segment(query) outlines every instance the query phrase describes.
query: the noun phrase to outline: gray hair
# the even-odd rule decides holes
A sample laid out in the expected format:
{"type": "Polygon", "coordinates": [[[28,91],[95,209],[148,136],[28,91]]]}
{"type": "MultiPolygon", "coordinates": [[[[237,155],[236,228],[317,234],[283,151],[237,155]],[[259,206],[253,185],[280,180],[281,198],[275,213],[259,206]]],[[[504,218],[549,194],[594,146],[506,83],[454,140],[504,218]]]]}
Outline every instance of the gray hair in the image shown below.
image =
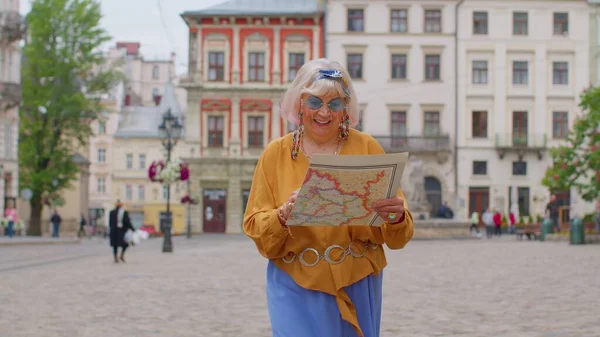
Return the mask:
{"type": "Polygon", "coordinates": [[[280,106],[280,115],[289,122],[297,125],[300,123],[299,118],[301,96],[306,93],[317,96],[322,96],[332,92],[338,93],[341,97],[346,99],[347,109],[346,113],[349,114],[350,126],[354,127],[358,124],[360,116],[356,93],[352,84],[350,76],[346,69],[338,62],[323,58],[307,61],[298,71],[294,80],[284,95],[283,99],[280,106]],[[341,82],[333,80],[321,80],[313,82],[313,79],[320,69],[325,69],[338,70],[341,72],[350,94],[349,100],[345,93],[341,82]]]}

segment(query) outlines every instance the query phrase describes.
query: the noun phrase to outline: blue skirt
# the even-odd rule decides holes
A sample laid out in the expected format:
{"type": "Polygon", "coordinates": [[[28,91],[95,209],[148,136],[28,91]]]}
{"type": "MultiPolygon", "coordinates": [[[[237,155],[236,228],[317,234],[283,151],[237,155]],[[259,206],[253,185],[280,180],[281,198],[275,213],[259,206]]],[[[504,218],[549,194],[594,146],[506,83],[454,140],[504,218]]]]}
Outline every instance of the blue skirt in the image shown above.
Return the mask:
{"type": "MultiPolygon", "coordinates": [[[[273,262],[269,261],[267,271],[266,291],[268,308],[274,337],[358,337],[351,324],[342,319],[334,296],[319,291],[309,290],[301,287],[286,273],[277,267],[273,262]]],[[[370,275],[344,289],[355,306],[360,327],[365,337],[379,337],[382,302],[382,273],[376,276],[370,275]]]]}

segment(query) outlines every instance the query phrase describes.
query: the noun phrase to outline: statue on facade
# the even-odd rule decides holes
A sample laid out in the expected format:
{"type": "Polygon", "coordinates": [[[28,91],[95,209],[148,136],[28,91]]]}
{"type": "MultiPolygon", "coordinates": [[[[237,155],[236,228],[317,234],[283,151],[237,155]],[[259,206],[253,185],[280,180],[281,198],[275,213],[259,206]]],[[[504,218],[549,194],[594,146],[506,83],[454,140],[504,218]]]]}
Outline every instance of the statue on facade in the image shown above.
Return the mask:
{"type": "Polygon", "coordinates": [[[409,181],[411,185],[408,198],[408,202],[411,212],[422,212],[425,217],[429,217],[429,213],[431,206],[428,200],[425,188],[425,179],[423,169],[423,164],[422,160],[412,158],[409,162],[409,181]]]}

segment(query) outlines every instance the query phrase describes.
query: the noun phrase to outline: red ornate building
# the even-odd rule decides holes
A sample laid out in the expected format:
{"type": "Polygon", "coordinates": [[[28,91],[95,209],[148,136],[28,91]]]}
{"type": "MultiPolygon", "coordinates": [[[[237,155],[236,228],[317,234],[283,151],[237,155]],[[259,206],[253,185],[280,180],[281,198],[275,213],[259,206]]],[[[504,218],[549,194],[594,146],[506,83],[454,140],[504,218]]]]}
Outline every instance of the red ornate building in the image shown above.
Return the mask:
{"type": "Polygon", "coordinates": [[[303,62],[324,56],[324,20],[321,2],[310,0],[233,0],[204,10],[183,12],[182,16],[189,28],[189,61],[188,78],[181,84],[188,90],[188,110],[186,118],[186,144],[191,147],[189,162],[192,170],[192,195],[199,196],[199,204],[192,207],[191,224],[194,232],[241,232],[242,219],[256,161],[269,141],[287,133],[294,127],[287,124],[279,115],[279,101],[303,62]]]}

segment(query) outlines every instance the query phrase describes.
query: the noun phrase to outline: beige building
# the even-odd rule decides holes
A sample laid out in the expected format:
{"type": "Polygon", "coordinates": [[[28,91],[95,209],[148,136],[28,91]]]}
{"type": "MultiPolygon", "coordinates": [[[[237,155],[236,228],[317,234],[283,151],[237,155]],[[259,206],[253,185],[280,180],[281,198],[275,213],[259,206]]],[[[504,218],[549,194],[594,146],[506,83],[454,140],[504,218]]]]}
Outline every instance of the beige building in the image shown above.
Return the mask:
{"type": "MultiPolygon", "coordinates": [[[[113,136],[112,149],[110,155],[106,160],[106,165],[110,165],[111,179],[111,185],[110,204],[107,212],[114,206],[114,202],[118,199],[124,202],[128,210],[134,226],[138,228],[143,225],[153,225],[158,232],[160,225],[159,221],[161,213],[166,211],[167,187],[149,180],[148,169],[151,163],[156,160],[164,160],[166,156],[158,128],[163,119],[163,114],[169,110],[179,118],[183,118],[183,113],[178,103],[174,85],[167,83],[159,106],[125,106],[120,113],[117,128],[113,136]]],[[[182,196],[188,191],[186,183],[171,184],[171,211],[173,215],[173,229],[177,235],[185,232],[186,216],[186,210],[181,201],[182,196]]],[[[181,159],[182,155],[186,149],[185,144],[179,142],[171,154],[171,160],[181,159]]]]}
{"type": "MultiPolygon", "coordinates": [[[[426,217],[436,213],[443,201],[448,201],[452,206],[455,199],[454,151],[456,110],[455,101],[455,12],[457,0],[362,1],[328,0],[327,13],[327,25],[326,56],[345,65],[351,75],[361,107],[362,122],[359,128],[374,136],[387,152],[409,152],[422,173],[427,200],[420,205],[412,204],[412,210],[426,217]]],[[[412,190],[411,167],[406,168],[402,184],[409,198],[412,190]]]]}
{"type": "MultiPolygon", "coordinates": [[[[107,214],[114,206],[118,194],[113,185],[113,169],[117,164],[113,162],[112,158],[121,156],[113,151],[119,151],[113,147],[114,137],[119,127],[119,122],[128,111],[138,111],[141,115],[137,117],[144,120],[144,112],[154,111],[157,104],[160,104],[169,81],[175,84],[174,90],[178,106],[185,109],[186,99],[186,90],[175,87],[179,80],[175,75],[175,54],[168,60],[146,60],[140,53],[140,43],[117,42],[116,46],[106,52],[107,64],[119,64],[118,69],[126,75],[126,81],[118,85],[107,95],[103,99],[105,110],[101,118],[92,125],[95,135],[90,140],[89,146],[90,170],[90,207],[88,215],[92,221],[99,225],[106,225],[108,220],[107,214]]],[[[155,143],[137,139],[131,140],[132,144],[128,146],[129,138],[121,138],[119,144],[125,148],[135,147],[142,153],[154,151],[155,143]]]]}
{"type": "Polygon", "coordinates": [[[8,200],[15,202],[19,194],[18,183],[18,128],[19,122],[18,107],[21,102],[20,67],[21,55],[20,41],[23,37],[25,26],[23,17],[19,12],[19,0],[0,0],[0,210],[4,209],[8,200]]]}
{"type": "MultiPolygon", "coordinates": [[[[585,0],[544,1],[540,0],[467,0],[459,7],[458,62],[458,106],[460,112],[458,122],[458,197],[464,201],[457,213],[464,218],[473,211],[480,212],[489,205],[507,213],[511,206],[517,208],[521,215],[543,216],[546,204],[549,200],[549,190],[540,184],[547,168],[553,164],[549,149],[559,145],[564,141],[576,118],[580,114],[579,95],[592,81],[590,69],[590,10],[585,0]]],[[[555,191],[561,203],[581,216],[592,211],[592,205],[584,202],[575,191],[555,191]]]]}

